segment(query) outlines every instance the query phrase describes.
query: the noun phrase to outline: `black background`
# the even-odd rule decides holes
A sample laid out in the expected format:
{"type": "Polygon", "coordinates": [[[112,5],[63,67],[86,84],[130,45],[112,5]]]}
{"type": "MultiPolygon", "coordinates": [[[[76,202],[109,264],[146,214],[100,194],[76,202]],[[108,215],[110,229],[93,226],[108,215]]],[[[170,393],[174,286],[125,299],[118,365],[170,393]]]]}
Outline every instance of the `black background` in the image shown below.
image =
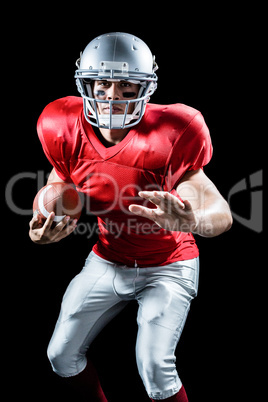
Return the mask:
{"type": "MultiPolygon", "coordinates": [[[[85,6],[79,3],[56,9],[53,5],[40,6],[39,10],[16,9],[16,24],[10,15],[6,16],[9,23],[4,38],[3,86],[6,90],[2,120],[5,124],[3,163],[5,176],[5,189],[15,175],[26,172],[25,178],[18,180],[12,188],[12,199],[21,209],[30,209],[38,187],[37,179],[29,177],[29,172],[34,175],[39,171],[47,174],[51,169],[36,135],[36,122],[43,108],[52,100],[69,95],[77,95],[74,79],[75,61],[88,42],[99,34],[115,31],[129,32],[143,39],[155,54],[158,65],[159,87],[150,102],[163,104],[181,102],[201,110],[210,129],[214,150],[213,159],[204,170],[225,198],[236,183],[263,168],[262,143],[264,132],[257,124],[263,119],[260,107],[262,100],[260,61],[259,56],[263,52],[259,19],[262,11],[240,10],[236,12],[225,4],[214,9],[192,6],[187,8],[151,4],[146,10],[140,2],[125,9],[122,4],[106,6],[102,3],[85,6]]],[[[201,272],[198,298],[194,301],[177,350],[177,368],[188,394],[190,402],[250,399],[261,384],[259,373],[262,317],[260,310],[265,289],[263,258],[263,233],[256,233],[235,220],[232,229],[221,236],[210,239],[196,237],[201,256],[201,272]]],[[[29,401],[78,401],[76,394],[62,384],[61,379],[52,372],[46,356],[46,349],[58,315],[62,296],[71,278],[80,271],[89,252],[96,239],[74,234],[60,243],[47,246],[37,246],[30,241],[28,234],[29,215],[20,215],[11,211],[6,200],[3,228],[4,242],[2,262],[3,275],[2,289],[3,327],[3,367],[6,371],[9,400],[25,397],[29,401]]],[[[92,346],[90,354],[99,371],[109,402],[149,401],[137,372],[135,360],[136,303],[129,305],[100,335],[92,346]]],[[[232,198],[231,210],[246,218],[250,218],[250,192],[244,190],[232,198]]],[[[83,214],[81,221],[94,223],[94,218],[83,214]]]]}

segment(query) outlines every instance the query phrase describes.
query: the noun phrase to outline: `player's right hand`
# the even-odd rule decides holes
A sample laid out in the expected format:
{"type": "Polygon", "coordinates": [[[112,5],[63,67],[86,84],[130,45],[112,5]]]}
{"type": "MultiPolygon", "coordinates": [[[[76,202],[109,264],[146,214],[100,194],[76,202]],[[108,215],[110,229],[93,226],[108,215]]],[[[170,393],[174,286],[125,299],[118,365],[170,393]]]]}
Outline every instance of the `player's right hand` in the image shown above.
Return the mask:
{"type": "Polygon", "coordinates": [[[40,222],[38,215],[34,215],[32,219],[29,224],[30,228],[29,235],[32,241],[37,244],[48,244],[60,241],[61,240],[71,234],[75,230],[76,226],[77,220],[75,219],[71,221],[69,216],[65,216],[62,221],[58,223],[55,227],[52,228],[52,225],[55,214],[54,212],[51,212],[43,225],[40,222]]]}

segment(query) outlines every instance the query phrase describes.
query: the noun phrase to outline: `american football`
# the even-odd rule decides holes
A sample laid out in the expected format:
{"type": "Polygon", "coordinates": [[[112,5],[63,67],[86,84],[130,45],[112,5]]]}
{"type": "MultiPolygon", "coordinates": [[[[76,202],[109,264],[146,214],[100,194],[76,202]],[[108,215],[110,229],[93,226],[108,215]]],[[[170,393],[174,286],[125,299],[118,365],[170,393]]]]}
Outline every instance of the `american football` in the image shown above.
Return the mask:
{"type": "Polygon", "coordinates": [[[51,212],[55,212],[54,220],[55,224],[59,223],[67,214],[72,219],[79,219],[81,215],[82,206],[80,198],[78,193],[73,186],[62,182],[55,182],[47,185],[40,189],[35,197],[33,204],[33,211],[35,215],[38,212],[40,220],[43,223],[47,218],[51,212]]]}

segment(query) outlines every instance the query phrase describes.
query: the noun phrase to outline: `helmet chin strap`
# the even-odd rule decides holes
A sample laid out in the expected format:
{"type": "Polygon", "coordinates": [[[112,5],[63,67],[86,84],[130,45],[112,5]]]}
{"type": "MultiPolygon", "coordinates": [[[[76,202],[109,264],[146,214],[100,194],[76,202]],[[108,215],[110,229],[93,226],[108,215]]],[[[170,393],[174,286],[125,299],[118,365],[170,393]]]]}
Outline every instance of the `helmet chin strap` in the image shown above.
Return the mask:
{"type": "Polygon", "coordinates": [[[100,124],[100,129],[101,127],[101,126],[105,126],[105,128],[110,125],[110,120],[111,122],[111,126],[115,127],[122,127],[129,124],[131,120],[138,119],[138,116],[135,116],[131,114],[127,114],[125,118],[125,115],[123,114],[112,114],[110,118],[110,114],[105,114],[99,115],[98,113],[98,117],[100,124]]]}
{"type": "Polygon", "coordinates": [[[106,128],[115,127],[119,127],[123,128],[124,126],[129,124],[132,120],[135,120],[139,118],[139,115],[137,114],[140,109],[140,105],[138,104],[132,114],[112,114],[111,112],[108,114],[101,114],[97,113],[97,116],[91,104],[92,103],[87,100],[86,99],[86,104],[88,112],[87,113],[87,117],[89,118],[89,122],[92,123],[91,119],[93,119],[99,122],[100,127],[106,128]]]}

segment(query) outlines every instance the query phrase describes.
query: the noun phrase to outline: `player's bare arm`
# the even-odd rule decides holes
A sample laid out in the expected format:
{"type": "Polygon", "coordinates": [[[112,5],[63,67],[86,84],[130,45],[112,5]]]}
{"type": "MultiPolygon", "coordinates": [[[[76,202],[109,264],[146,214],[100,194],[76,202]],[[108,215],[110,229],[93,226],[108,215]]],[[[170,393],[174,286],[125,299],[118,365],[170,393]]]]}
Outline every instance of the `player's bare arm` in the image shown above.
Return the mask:
{"type": "Polygon", "coordinates": [[[56,182],[60,182],[64,183],[64,181],[59,177],[54,168],[53,168],[48,178],[47,183],[48,184],[50,184],[54,182],[54,183],[56,182]]]}
{"type": "Polygon", "coordinates": [[[156,208],[152,209],[143,206],[133,205],[129,206],[130,211],[136,214],[152,220],[161,227],[167,230],[195,233],[205,237],[214,237],[230,229],[232,222],[232,216],[228,205],[215,186],[205,174],[201,168],[199,170],[186,173],[176,189],[183,202],[175,196],[167,192],[157,191],[143,191],[139,192],[139,196],[155,204],[156,208]]]}
{"type": "MultiPolygon", "coordinates": [[[[61,240],[71,234],[75,230],[76,226],[76,220],[70,221],[70,217],[67,216],[60,222],[54,227],[52,227],[53,221],[55,215],[52,211],[43,225],[40,222],[37,215],[34,215],[32,219],[29,224],[30,228],[29,235],[32,241],[37,244],[48,244],[60,241],[61,240]]],[[[49,176],[47,184],[55,182],[64,182],[57,174],[53,168],[49,176]]]]}

